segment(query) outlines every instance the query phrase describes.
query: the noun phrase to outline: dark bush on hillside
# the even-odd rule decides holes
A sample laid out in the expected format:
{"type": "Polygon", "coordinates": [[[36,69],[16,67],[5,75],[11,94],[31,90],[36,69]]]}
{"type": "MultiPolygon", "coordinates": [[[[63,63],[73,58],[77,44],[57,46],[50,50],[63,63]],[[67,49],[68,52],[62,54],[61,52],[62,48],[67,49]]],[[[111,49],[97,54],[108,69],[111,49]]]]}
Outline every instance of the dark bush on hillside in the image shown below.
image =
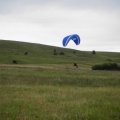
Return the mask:
{"type": "Polygon", "coordinates": [[[56,51],[55,53],[54,51],[53,55],[57,55],[56,51]]]}
{"type": "Polygon", "coordinates": [[[57,52],[55,48],[54,51],[55,54],[57,52]]]}
{"type": "Polygon", "coordinates": [[[106,60],[111,62],[113,60],[110,59],[108,59],[106,60]]]}
{"type": "Polygon", "coordinates": [[[92,70],[120,70],[120,65],[119,67],[117,63],[105,63],[103,64],[97,65],[93,65],[92,68],[92,70]]]}
{"type": "Polygon", "coordinates": [[[95,56],[96,52],[95,49],[94,51],[93,49],[92,54],[94,54],[95,56]]]}
{"type": "Polygon", "coordinates": [[[25,52],[24,55],[28,55],[28,52],[25,52]]]}
{"type": "Polygon", "coordinates": [[[118,70],[120,70],[120,66],[118,66],[118,70]]]}
{"type": "Polygon", "coordinates": [[[65,55],[65,53],[63,52],[58,53],[61,55],[65,55]]]}
{"type": "Polygon", "coordinates": [[[15,60],[12,61],[13,64],[17,64],[18,62],[15,60]]]}
{"type": "Polygon", "coordinates": [[[74,49],[73,53],[76,54],[76,51],[74,49]]]}
{"type": "Polygon", "coordinates": [[[53,54],[53,55],[57,55],[57,52],[55,48],[53,54]]]}

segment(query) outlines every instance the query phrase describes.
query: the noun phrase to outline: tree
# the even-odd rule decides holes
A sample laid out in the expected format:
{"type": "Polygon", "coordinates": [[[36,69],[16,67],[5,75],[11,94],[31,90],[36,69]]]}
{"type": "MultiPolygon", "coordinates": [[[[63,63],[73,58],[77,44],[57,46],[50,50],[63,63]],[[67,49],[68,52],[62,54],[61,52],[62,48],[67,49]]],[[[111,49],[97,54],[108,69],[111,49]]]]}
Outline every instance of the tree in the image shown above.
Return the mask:
{"type": "Polygon", "coordinates": [[[13,60],[13,62],[12,60],[13,64],[17,64],[18,63],[17,60],[13,60]]]}
{"type": "Polygon", "coordinates": [[[95,49],[94,51],[93,49],[92,54],[94,54],[95,56],[96,52],[95,49]]]}
{"type": "Polygon", "coordinates": [[[76,52],[76,51],[74,50],[73,52],[75,56],[76,52]]]}
{"type": "Polygon", "coordinates": [[[58,53],[61,55],[65,55],[65,53],[63,52],[58,53]]]}
{"type": "Polygon", "coordinates": [[[54,49],[54,51],[53,55],[57,55],[56,49],[54,49]]]}
{"type": "Polygon", "coordinates": [[[28,55],[28,52],[25,52],[24,55],[28,55]]]}
{"type": "Polygon", "coordinates": [[[56,49],[54,49],[54,53],[56,53],[56,49]]]}

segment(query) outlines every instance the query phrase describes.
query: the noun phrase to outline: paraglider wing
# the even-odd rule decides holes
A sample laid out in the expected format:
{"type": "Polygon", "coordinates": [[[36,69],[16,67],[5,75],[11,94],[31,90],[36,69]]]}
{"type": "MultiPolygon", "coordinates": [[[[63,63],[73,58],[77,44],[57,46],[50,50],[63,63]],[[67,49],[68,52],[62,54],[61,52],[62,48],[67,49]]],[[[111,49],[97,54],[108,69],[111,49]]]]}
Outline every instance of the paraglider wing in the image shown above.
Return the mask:
{"type": "Polygon", "coordinates": [[[66,36],[63,40],[63,46],[65,46],[70,42],[68,41],[73,40],[76,45],[79,45],[80,43],[80,38],[77,34],[73,34],[73,35],[66,36]]]}

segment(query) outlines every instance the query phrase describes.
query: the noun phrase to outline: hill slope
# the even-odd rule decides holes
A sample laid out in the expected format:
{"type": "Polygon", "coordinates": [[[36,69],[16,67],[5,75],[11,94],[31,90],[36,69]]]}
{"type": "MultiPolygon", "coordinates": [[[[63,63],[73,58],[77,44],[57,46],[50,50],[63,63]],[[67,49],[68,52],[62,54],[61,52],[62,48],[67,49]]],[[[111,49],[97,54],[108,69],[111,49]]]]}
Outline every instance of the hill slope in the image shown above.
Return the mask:
{"type": "Polygon", "coordinates": [[[73,64],[75,61],[80,64],[91,65],[95,64],[96,63],[110,62],[114,62],[119,63],[120,61],[120,53],[104,52],[96,52],[95,56],[94,54],[93,56],[92,51],[91,52],[74,50],[72,49],[68,49],[57,47],[45,45],[29,43],[24,42],[10,41],[4,40],[0,40],[0,64],[12,64],[12,61],[15,60],[19,63],[17,64],[73,64]],[[54,55],[54,53],[56,50],[56,55],[54,55]]]}
{"type": "Polygon", "coordinates": [[[0,116],[1,120],[25,120],[23,119],[35,120],[90,120],[108,120],[119,120],[120,116],[120,94],[120,71],[97,71],[91,70],[91,66],[94,64],[109,62],[115,62],[120,63],[120,53],[98,52],[94,55],[90,52],[81,51],[77,51],[70,49],[66,49],[44,45],[19,42],[1,40],[0,43],[0,99],[0,116]],[[77,70],[73,65],[74,60],[78,63],[79,67],[77,70]],[[17,60],[18,65],[12,63],[12,60],[17,60]],[[56,49],[57,55],[52,55],[56,49]],[[59,55],[62,51],[65,55],[59,55]]]}

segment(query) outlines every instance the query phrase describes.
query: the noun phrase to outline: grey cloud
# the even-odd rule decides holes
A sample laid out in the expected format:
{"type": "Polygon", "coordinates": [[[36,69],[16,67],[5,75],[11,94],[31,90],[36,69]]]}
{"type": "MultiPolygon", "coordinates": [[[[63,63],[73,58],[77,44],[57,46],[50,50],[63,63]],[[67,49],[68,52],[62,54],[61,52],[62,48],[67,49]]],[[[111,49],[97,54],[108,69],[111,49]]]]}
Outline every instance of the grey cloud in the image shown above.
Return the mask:
{"type": "Polygon", "coordinates": [[[99,8],[108,9],[119,9],[120,7],[119,8],[120,4],[120,0],[26,0],[28,1],[32,4],[47,5],[45,4],[58,5],[58,6],[61,5],[65,7],[78,8],[80,8],[78,9],[83,8],[87,9],[92,8],[90,9],[94,8],[98,8],[101,9],[99,8]]]}
{"type": "Polygon", "coordinates": [[[41,7],[48,5],[55,6],[53,5],[62,6],[68,8],[72,8],[70,9],[74,8],[75,10],[75,8],[79,9],[77,8],[82,9],[106,9],[111,10],[116,9],[120,9],[120,0],[0,0],[0,13],[4,12],[8,13],[6,12],[11,12],[17,9],[19,9],[19,10],[25,7],[26,6],[36,6],[36,5],[40,7],[43,6],[41,7]]]}
{"type": "Polygon", "coordinates": [[[120,27],[119,23],[120,19],[119,12],[120,14],[120,0],[0,0],[0,24],[1,28],[0,33],[4,33],[0,37],[6,39],[19,39],[30,40],[48,39],[48,42],[44,41],[44,42],[52,44],[54,39],[55,41],[57,36],[59,42],[59,37],[61,37],[67,34],[77,32],[75,33],[80,33],[82,40],[80,48],[80,50],[83,46],[83,49],[90,49],[87,47],[96,44],[96,49],[97,51],[97,47],[105,46],[104,48],[107,48],[109,46],[116,46],[116,49],[120,47],[116,45],[118,44],[119,46],[120,34],[119,36],[120,27]],[[54,34],[58,34],[55,37],[54,34]],[[41,34],[40,38],[39,34],[41,34]],[[84,47],[87,46],[86,48],[84,47]]]}

